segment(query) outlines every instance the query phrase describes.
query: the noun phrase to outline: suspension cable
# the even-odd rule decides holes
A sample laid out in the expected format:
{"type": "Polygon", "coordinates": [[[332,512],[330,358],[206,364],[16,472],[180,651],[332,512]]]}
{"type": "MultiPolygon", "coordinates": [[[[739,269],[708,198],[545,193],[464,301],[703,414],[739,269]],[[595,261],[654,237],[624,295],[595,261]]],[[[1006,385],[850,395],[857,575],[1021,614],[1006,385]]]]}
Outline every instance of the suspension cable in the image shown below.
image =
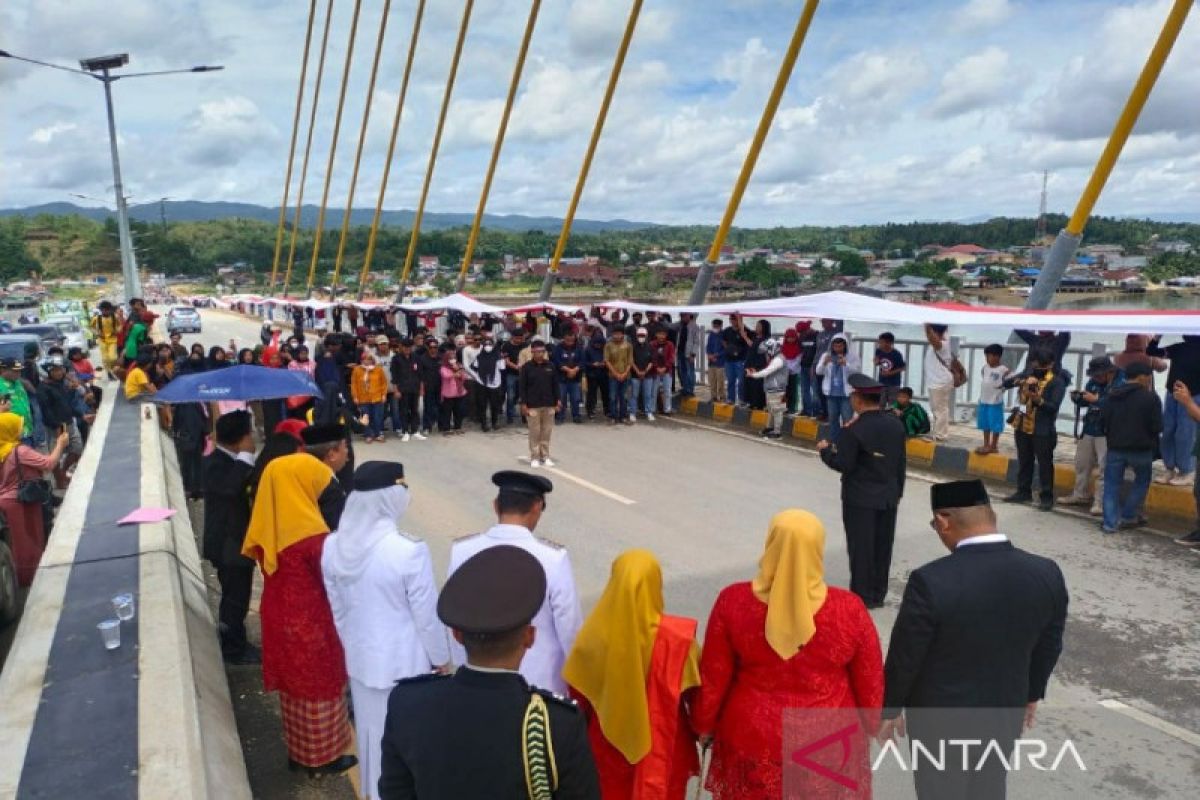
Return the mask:
{"type": "Polygon", "coordinates": [[[507,128],[540,8],[541,0],[533,0],[523,38],[518,54],[497,135],[484,181],[477,210],[469,236],[457,283],[457,291],[461,292],[464,287],[467,272],[471,264],[492,183],[500,154],[503,146],[507,128]]]}
{"type": "Polygon", "coordinates": [[[408,250],[397,290],[397,299],[402,299],[416,251],[425,207],[432,180],[445,123],[471,15],[474,0],[466,0],[456,45],[452,60],[424,181],[423,188],[413,223],[408,250]]]}
{"type": "Polygon", "coordinates": [[[612,100],[616,89],[638,20],[643,0],[634,0],[621,43],[618,50],[591,137],[569,206],[565,216],[559,238],[540,293],[540,298],[543,302],[548,300],[564,252],[569,239],[574,217],[584,189],[612,100]]]}
{"type": "Polygon", "coordinates": [[[288,297],[300,226],[306,180],[319,103],[332,17],[334,0],[328,0],[318,64],[318,69],[314,87],[314,92],[297,195],[296,209],[293,221],[283,288],[283,297],[288,297]]]}
{"type": "Polygon", "coordinates": [[[733,222],[780,103],[789,81],[800,51],[820,0],[807,0],[785,56],[744,163],[728,203],[726,211],[716,234],[708,255],[708,262],[716,263],[733,222]]]}
{"type": "Polygon", "coordinates": [[[289,193],[299,129],[314,24],[318,0],[311,0],[300,72],[289,152],[286,169],[282,200],[280,205],[278,225],[269,286],[268,295],[274,294],[289,203],[289,193]]]}
{"type": "Polygon", "coordinates": [[[319,208],[309,272],[306,287],[306,296],[311,297],[316,268],[318,263],[329,194],[346,95],[351,68],[358,23],[363,0],[355,0],[343,70],[342,79],[326,170],[322,200],[319,208]]]}
{"type": "Polygon", "coordinates": [[[364,297],[367,277],[373,258],[389,178],[400,126],[425,7],[426,0],[418,0],[403,78],[394,114],[388,149],[383,168],[379,192],[372,222],[360,277],[357,297],[360,301],[364,297]]]}
{"type": "Polygon", "coordinates": [[[345,252],[362,155],[367,134],[377,75],[379,68],[391,4],[391,0],[384,0],[374,57],[366,94],[366,98],[354,162],[342,224],[331,285],[332,293],[332,300],[336,300],[340,272],[345,252]]]}

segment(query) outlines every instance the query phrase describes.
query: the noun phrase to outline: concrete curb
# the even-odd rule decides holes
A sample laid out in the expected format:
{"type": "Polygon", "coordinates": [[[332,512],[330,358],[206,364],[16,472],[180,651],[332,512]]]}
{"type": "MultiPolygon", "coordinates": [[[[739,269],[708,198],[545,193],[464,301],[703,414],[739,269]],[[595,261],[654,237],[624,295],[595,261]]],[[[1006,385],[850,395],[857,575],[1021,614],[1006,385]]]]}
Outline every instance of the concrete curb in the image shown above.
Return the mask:
{"type": "MultiPolygon", "coordinates": [[[[1000,454],[978,455],[971,449],[910,438],[907,443],[908,461],[933,471],[960,477],[966,475],[1015,485],[1018,467],[1016,458],[1000,454]]],[[[730,404],[706,402],[693,397],[681,399],[678,406],[682,413],[700,418],[753,430],[765,428],[768,421],[767,412],[736,408],[730,404]]],[[[1188,488],[1151,484],[1145,507],[1150,513],[1191,520],[1197,513],[1192,491],[1188,488]]],[[[796,441],[811,444],[829,436],[829,425],[810,418],[784,416],[782,435],[796,441]]],[[[1056,464],[1055,469],[1055,490],[1061,493],[1070,491],[1074,487],[1075,471],[1070,465],[1056,464]]]]}

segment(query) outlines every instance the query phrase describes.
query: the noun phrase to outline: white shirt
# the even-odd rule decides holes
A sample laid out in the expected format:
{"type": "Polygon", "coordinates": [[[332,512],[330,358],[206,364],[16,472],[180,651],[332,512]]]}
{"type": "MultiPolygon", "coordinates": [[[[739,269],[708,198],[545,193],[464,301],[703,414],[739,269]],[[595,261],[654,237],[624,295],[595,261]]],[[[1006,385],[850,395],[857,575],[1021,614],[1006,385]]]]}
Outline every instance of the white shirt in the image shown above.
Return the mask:
{"type": "Polygon", "coordinates": [[[955,549],[965,546],[980,544],[986,544],[1004,542],[1008,541],[1007,535],[1000,533],[992,533],[969,537],[958,542],[955,549]]]}
{"type": "MultiPolygon", "coordinates": [[[[560,694],[566,694],[567,686],[561,674],[565,658],[570,651],[583,620],[583,616],[567,551],[561,546],[535,536],[527,529],[519,525],[498,524],[485,532],[456,540],[451,549],[448,576],[473,555],[496,545],[512,545],[522,548],[537,558],[546,572],[547,584],[546,598],[532,622],[537,630],[534,646],[525,653],[519,672],[531,685],[560,694]]],[[[451,651],[457,664],[466,664],[465,650],[456,642],[451,642],[451,651]]]]}
{"type": "Polygon", "coordinates": [[[1003,380],[1010,372],[1009,368],[1002,364],[995,367],[985,364],[981,369],[981,388],[979,400],[981,404],[994,405],[1003,403],[1004,393],[1003,380]]]}
{"type": "Polygon", "coordinates": [[[953,357],[950,346],[948,341],[944,339],[941,347],[936,349],[930,344],[925,354],[924,363],[925,382],[927,388],[939,388],[952,387],[954,382],[950,367],[951,361],[953,357]]]}
{"type": "Polygon", "coordinates": [[[345,582],[332,579],[327,566],[334,536],[327,537],[322,557],[325,587],[337,630],[343,646],[349,676],[367,686],[378,689],[388,689],[398,680],[428,673],[433,665],[447,664],[450,659],[447,631],[437,617],[436,606],[438,596],[428,545],[398,532],[381,539],[371,552],[369,563],[356,580],[345,582]]]}

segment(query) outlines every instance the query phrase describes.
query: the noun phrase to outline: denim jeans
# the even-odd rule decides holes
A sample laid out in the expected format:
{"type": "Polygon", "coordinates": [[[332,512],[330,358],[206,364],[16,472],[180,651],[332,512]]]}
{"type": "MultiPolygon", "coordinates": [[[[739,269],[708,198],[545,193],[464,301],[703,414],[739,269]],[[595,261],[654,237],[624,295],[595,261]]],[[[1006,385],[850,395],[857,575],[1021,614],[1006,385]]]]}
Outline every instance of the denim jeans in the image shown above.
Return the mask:
{"type": "Polygon", "coordinates": [[[840,436],[843,423],[847,422],[854,416],[849,397],[845,396],[826,396],[826,404],[828,415],[828,421],[831,429],[830,442],[837,442],[840,436]]]}
{"type": "Polygon", "coordinates": [[[609,383],[609,400],[608,409],[611,420],[622,421],[630,417],[629,398],[630,378],[620,382],[610,376],[609,383]]]}
{"type": "Polygon", "coordinates": [[[1103,522],[1105,529],[1116,530],[1120,521],[1133,521],[1137,519],[1150,486],[1154,453],[1150,451],[1115,450],[1110,448],[1107,453],[1104,469],[1103,522]],[[1134,480],[1122,505],[1120,502],[1120,495],[1125,471],[1128,466],[1134,473],[1134,480]]]}
{"type": "MultiPolygon", "coordinates": [[[[1185,474],[1195,472],[1195,459],[1192,453],[1198,425],[1188,414],[1185,408],[1176,400],[1172,394],[1168,393],[1164,404],[1163,417],[1163,430],[1161,438],[1161,454],[1164,465],[1168,470],[1174,468],[1185,474]]],[[[1200,402],[1200,393],[1192,398],[1200,402]]]]}
{"type": "Polygon", "coordinates": [[[656,384],[656,378],[649,375],[644,378],[631,377],[632,386],[630,400],[630,408],[631,416],[637,414],[639,410],[645,413],[654,413],[654,391],[656,384]]]}
{"type": "Polygon", "coordinates": [[[556,423],[564,420],[569,410],[572,420],[581,420],[582,389],[581,382],[563,381],[560,385],[560,392],[561,410],[555,415],[556,423]]]}
{"type": "Polygon", "coordinates": [[[506,404],[505,409],[507,421],[510,423],[514,422],[517,410],[519,379],[519,375],[505,370],[504,376],[506,391],[506,404]]]}
{"type": "Polygon", "coordinates": [[[802,367],[799,376],[800,409],[802,415],[811,417],[817,416],[818,410],[814,394],[813,377],[810,370],[802,367]]]}
{"type": "Polygon", "coordinates": [[[726,379],[726,392],[728,402],[732,404],[745,400],[744,387],[744,379],[745,365],[744,361],[727,361],[725,365],[726,379]]]}
{"type": "Polygon", "coordinates": [[[376,436],[382,436],[385,403],[365,403],[360,405],[360,411],[366,414],[368,418],[366,436],[368,439],[376,436]]]}
{"type": "Polygon", "coordinates": [[[694,360],[688,357],[683,353],[677,354],[677,363],[681,392],[686,395],[694,395],[696,376],[694,360]]]}
{"type": "Polygon", "coordinates": [[[429,432],[433,431],[438,425],[440,417],[440,405],[439,390],[431,388],[427,386],[425,393],[422,398],[423,407],[422,405],[421,427],[424,431],[429,432]]]}
{"type": "Polygon", "coordinates": [[[667,373],[658,375],[655,381],[654,388],[652,392],[651,411],[654,407],[654,395],[661,391],[663,396],[663,409],[665,413],[672,413],[673,376],[669,370],[667,373]]]}

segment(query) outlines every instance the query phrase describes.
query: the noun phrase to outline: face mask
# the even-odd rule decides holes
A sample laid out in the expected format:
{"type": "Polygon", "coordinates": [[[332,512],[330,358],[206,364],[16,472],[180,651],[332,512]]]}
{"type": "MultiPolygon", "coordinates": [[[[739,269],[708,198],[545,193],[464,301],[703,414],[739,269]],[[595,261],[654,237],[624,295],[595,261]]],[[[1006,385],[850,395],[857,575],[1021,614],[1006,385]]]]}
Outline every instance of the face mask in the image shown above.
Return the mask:
{"type": "Polygon", "coordinates": [[[488,344],[483,346],[483,351],[488,353],[492,352],[494,348],[491,344],[488,344]]]}

